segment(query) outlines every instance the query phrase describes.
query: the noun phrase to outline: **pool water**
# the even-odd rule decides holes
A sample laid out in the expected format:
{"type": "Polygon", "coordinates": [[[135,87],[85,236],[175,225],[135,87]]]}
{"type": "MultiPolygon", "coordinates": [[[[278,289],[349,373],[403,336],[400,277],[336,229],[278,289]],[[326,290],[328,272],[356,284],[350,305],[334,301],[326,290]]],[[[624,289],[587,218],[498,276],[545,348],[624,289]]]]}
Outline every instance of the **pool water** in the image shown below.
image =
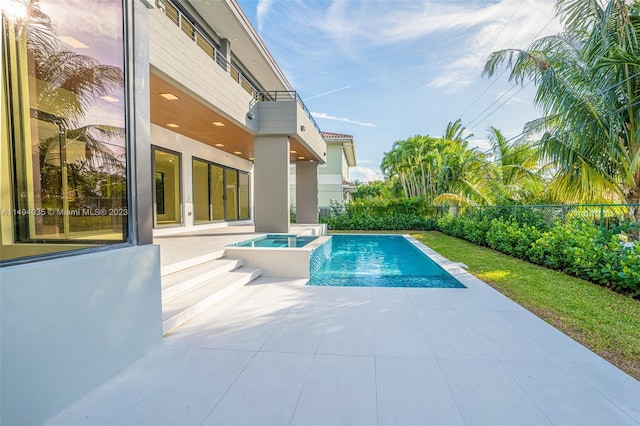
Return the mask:
{"type": "Polygon", "coordinates": [[[402,236],[384,235],[333,235],[332,240],[332,251],[329,257],[316,272],[312,273],[308,284],[319,286],[357,286],[380,287],[418,287],[441,288],[466,288],[463,285],[402,236]]]}
{"type": "Polygon", "coordinates": [[[300,236],[284,234],[270,234],[253,240],[251,240],[232,245],[234,246],[241,247],[264,247],[275,248],[298,247],[302,247],[318,237],[312,236],[300,236]]]}

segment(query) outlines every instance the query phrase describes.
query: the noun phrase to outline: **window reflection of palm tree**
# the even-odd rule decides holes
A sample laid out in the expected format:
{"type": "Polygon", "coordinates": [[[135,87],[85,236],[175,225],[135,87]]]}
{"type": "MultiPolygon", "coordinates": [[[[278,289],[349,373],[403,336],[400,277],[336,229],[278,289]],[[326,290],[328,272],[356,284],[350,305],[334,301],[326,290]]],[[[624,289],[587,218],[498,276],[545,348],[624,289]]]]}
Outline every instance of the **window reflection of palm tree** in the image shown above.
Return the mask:
{"type": "MultiPolygon", "coordinates": [[[[39,0],[21,0],[25,7],[27,19],[19,23],[19,30],[24,33],[30,66],[29,73],[35,85],[35,102],[32,106],[31,115],[40,122],[50,123],[57,128],[57,132],[50,132],[38,142],[40,160],[35,173],[40,176],[36,185],[41,188],[34,188],[44,207],[62,208],[68,211],[70,198],[82,204],[74,207],[84,207],[88,203],[105,197],[116,198],[120,207],[126,198],[124,177],[126,172],[124,159],[118,157],[110,147],[109,141],[123,141],[125,133],[125,128],[96,124],[77,127],[82,121],[87,111],[99,97],[121,91],[124,86],[124,76],[122,68],[102,64],[93,57],[62,49],[58,42],[58,36],[49,16],[41,10],[39,0]],[[84,147],[83,155],[67,162],[67,147],[75,142],[82,143],[84,147]]],[[[65,216],[64,234],[68,236],[70,228],[65,216]]]]}

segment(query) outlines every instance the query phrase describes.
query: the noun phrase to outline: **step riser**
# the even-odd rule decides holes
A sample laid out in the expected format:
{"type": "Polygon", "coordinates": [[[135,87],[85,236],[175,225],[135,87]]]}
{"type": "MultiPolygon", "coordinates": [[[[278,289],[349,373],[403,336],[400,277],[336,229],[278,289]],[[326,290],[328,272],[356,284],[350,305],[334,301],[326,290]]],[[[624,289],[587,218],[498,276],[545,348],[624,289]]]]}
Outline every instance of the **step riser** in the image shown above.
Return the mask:
{"type": "Polygon", "coordinates": [[[237,259],[236,261],[220,267],[206,273],[204,273],[190,279],[185,280],[168,288],[162,290],[162,300],[165,301],[175,296],[185,292],[205,282],[220,276],[236,269],[243,265],[243,259],[237,259]]]}
{"type": "Polygon", "coordinates": [[[228,286],[195,304],[176,315],[163,322],[163,335],[165,336],[194,317],[206,310],[219,301],[227,297],[239,288],[249,283],[261,275],[261,270],[257,270],[250,274],[247,274],[228,286]]]}
{"type": "Polygon", "coordinates": [[[224,257],[225,250],[219,250],[214,252],[187,260],[164,266],[161,269],[161,276],[168,275],[195,266],[214,260],[220,259],[224,257]]]}

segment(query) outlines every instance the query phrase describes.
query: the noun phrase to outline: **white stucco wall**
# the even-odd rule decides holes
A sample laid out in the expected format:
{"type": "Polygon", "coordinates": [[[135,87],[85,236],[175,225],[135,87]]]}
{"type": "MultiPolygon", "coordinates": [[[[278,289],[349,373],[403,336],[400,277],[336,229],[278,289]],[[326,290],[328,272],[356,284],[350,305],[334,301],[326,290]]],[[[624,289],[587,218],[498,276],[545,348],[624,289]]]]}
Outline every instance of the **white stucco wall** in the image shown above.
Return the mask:
{"type": "Polygon", "coordinates": [[[0,327],[2,337],[0,383],[2,394],[0,423],[4,425],[38,424],[62,410],[161,344],[162,334],[160,274],[160,255],[158,246],[148,245],[103,251],[0,268],[0,327]]]}

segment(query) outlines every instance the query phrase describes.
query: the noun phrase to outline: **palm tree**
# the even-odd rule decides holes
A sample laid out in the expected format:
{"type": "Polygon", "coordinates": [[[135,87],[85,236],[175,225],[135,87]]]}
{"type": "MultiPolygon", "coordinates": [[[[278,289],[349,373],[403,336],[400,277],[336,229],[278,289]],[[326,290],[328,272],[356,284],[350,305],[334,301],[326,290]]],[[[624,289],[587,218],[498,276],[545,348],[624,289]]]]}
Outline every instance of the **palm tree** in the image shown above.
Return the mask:
{"type": "Polygon", "coordinates": [[[492,173],[488,180],[491,190],[493,201],[500,204],[509,203],[527,203],[539,199],[544,190],[543,172],[547,169],[539,166],[539,151],[535,145],[527,140],[517,140],[511,144],[499,129],[490,126],[488,139],[492,147],[492,173]]]}
{"type": "Polygon", "coordinates": [[[384,155],[381,168],[388,179],[400,179],[405,198],[420,197],[429,203],[433,203],[436,199],[440,201],[453,198],[464,200],[464,204],[473,203],[486,203],[488,199],[482,184],[482,177],[486,175],[487,164],[484,156],[476,149],[469,149],[467,140],[471,135],[464,136],[465,130],[459,119],[447,126],[446,134],[439,138],[417,135],[405,140],[395,142],[391,151],[384,155]]]}
{"type": "Polygon", "coordinates": [[[503,66],[510,69],[510,80],[518,84],[531,80],[537,85],[535,103],[543,111],[543,117],[527,125],[525,129],[529,131],[545,130],[540,142],[541,151],[554,165],[556,172],[551,186],[552,194],[565,201],[584,201],[619,200],[631,203],[640,203],[640,48],[640,20],[637,1],[632,5],[623,0],[610,0],[606,3],[596,0],[557,0],[556,11],[565,26],[564,33],[536,40],[527,49],[508,49],[492,53],[487,62],[483,73],[491,77],[503,66]]]}

